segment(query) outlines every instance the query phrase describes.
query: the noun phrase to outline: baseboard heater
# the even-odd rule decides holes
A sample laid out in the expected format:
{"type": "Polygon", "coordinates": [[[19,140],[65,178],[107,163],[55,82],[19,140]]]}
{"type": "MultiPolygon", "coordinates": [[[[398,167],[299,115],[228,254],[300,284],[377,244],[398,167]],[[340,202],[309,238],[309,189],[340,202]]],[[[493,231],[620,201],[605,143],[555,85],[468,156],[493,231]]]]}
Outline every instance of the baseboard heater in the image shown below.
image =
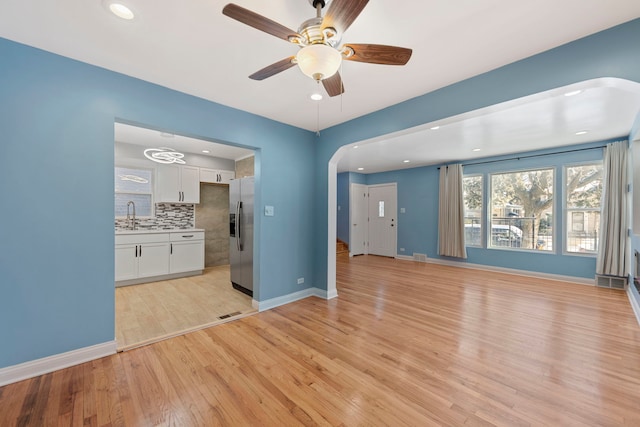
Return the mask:
{"type": "Polygon", "coordinates": [[[596,274],[595,281],[595,285],[598,287],[616,289],[622,290],[626,289],[627,281],[627,277],[623,277],[606,275],[602,275],[596,274]]]}

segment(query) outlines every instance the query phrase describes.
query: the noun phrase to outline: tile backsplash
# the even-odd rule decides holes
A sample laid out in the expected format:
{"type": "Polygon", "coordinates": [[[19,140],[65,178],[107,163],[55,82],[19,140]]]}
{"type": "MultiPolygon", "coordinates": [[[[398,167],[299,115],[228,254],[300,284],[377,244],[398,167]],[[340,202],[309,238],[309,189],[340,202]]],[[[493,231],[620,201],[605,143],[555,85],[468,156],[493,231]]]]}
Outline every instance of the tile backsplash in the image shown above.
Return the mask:
{"type": "MultiPolygon", "coordinates": [[[[195,227],[195,206],[192,204],[181,204],[157,203],[155,206],[155,217],[151,218],[136,218],[137,229],[144,230],[185,229],[190,229],[195,227]]],[[[115,231],[128,230],[126,218],[117,218],[115,221],[115,231]]]]}

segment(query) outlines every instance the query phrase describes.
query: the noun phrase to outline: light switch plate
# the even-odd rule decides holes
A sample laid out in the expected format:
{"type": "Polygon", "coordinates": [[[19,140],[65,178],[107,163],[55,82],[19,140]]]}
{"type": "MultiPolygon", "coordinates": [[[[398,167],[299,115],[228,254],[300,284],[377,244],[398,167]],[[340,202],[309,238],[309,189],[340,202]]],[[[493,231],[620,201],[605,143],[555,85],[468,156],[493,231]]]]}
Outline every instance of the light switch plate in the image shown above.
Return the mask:
{"type": "Polygon", "coordinates": [[[265,205],[265,207],[264,212],[265,216],[274,216],[274,206],[265,205]]]}

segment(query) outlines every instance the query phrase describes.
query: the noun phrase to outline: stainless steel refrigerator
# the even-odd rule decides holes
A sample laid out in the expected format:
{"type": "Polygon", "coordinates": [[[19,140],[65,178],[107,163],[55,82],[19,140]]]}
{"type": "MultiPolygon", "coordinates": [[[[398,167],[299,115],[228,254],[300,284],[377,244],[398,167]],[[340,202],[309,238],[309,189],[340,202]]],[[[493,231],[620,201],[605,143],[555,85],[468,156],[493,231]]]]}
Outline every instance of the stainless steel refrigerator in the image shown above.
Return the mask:
{"type": "Polygon", "coordinates": [[[253,230],[254,208],[254,176],[231,180],[229,188],[230,210],[230,263],[231,281],[234,288],[253,297],[253,230]]]}

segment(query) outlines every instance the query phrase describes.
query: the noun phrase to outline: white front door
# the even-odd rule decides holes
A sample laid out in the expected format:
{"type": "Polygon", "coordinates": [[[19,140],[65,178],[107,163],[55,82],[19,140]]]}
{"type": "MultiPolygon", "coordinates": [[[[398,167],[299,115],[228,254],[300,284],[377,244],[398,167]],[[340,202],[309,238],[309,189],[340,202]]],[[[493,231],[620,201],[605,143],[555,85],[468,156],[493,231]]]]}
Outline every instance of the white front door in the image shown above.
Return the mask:
{"type": "Polygon", "coordinates": [[[367,194],[368,190],[366,185],[352,183],[350,186],[350,227],[349,250],[351,256],[356,255],[361,255],[366,253],[367,230],[368,206],[367,194]]]}
{"type": "Polygon", "coordinates": [[[397,188],[395,183],[391,184],[386,184],[369,186],[369,223],[368,230],[369,240],[368,253],[370,254],[395,257],[397,253],[396,245],[397,237],[397,188]]]}

